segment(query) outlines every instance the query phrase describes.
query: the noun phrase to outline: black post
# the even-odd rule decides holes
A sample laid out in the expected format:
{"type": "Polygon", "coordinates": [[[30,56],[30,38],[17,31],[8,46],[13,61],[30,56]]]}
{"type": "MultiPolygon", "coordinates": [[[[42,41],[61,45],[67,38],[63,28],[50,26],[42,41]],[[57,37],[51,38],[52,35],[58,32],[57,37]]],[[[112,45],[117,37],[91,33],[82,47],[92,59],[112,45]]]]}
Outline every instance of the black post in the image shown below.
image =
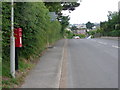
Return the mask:
{"type": "Polygon", "coordinates": [[[18,59],[19,47],[15,47],[15,70],[18,70],[18,59]]]}

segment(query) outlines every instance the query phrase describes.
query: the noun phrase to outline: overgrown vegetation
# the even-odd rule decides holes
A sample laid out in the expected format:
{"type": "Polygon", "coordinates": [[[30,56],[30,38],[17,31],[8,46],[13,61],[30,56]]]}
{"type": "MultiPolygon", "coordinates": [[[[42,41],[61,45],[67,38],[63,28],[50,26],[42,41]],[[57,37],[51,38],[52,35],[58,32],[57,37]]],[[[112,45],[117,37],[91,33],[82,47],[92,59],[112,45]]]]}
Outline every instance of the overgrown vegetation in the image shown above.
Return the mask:
{"type": "MultiPolygon", "coordinates": [[[[53,43],[57,40],[61,38],[62,38],[61,29],[61,24],[57,21],[50,21],[49,12],[49,10],[45,7],[44,3],[26,3],[20,2],[22,3],[16,3],[14,4],[15,12],[15,28],[17,28],[19,27],[23,29],[23,37],[22,35],[23,46],[24,47],[20,48],[20,52],[19,57],[22,58],[27,59],[27,60],[31,58],[31,57],[35,57],[39,55],[47,46],[48,43],[52,44],[53,43]]],[[[3,65],[2,70],[3,74],[2,74],[4,79],[4,77],[10,78],[10,59],[10,33],[11,31],[10,26],[11,28],[10,19],[11,12],[10,9],[10,3],[3,3],[2,11],[3,15],[2,19],[3,21],[3,27],[2,31],[3,35],[2,35],[3,40],[2,44],[3,48],[2,53],[3,53],[2,57],[2,61],[3,65]]],[[[20,71],[29,67],[27,63],[24,65],[25,62],[21,60],[19,60],[19,63],[20,71]]],[[[10,79],[8,80],[3,80],[3,84],[9,84],[8,82],[14,79],[10,79]]],[[[13,83],[15,84],[14,80],[13,83]]]]}
{"type": "Polygon", "coordinates": [[[3,69],[2,67],[3,70],[2,77],[3,75],[2,80],[2,88],[15,88],[16,86],[16,88],[20,86],[24,81],[24,77],[28,74],[28,72],[35,64],[36,63],[31,63],[31,61],[20,59],[19,62],[19,71],[16,72],[16,78],[12,78],[10,74],[10,70],[8,69],[10,64],[8,63],[10,62],[4,63],[7,65],[3,65],[3,69]]]}
{"type": "Polygon", "coordinates": [[[116,36],[114,37],[120,36],[120,12],[110,12],[109,10],[108,21],[102,22],[100,24],[100,28],[102,32],[101,31],[102,36],[116,36]]]}
{"type": "Polygon", "coordinates": [[[71,31],[66,30],[65,33],[66,38],[71,39],[74,37],[72,36],[79,36],[81,39],[86,37],[86,35],[84,34],[75,34],[71,31]]]}
{"type": "Polygon", "coordinates": [[[73,32],[66,30],[65,33],[66,38],[71,39],[72,39],[74,35],[73,32]]]}
{"type": "Polygon", "coordinates": [[[50,12],[56,12],[58,21],[59,21],[62,26],[61,32],[64,37],[65,33],[65,29],[69,24],[69,18],[70,20],[69,16],[63,16],[62,11],[63,10],[68,10],[70,12],[76,10],[74,9],[80,5],[81,4],[77,2],[79,0],[76,0],[76,2],[49,2],[45,2],[46,7],[48,8],[50,12]]]}
{"type": "MultiPolygon", "coordinates": [[[[41,2],[37,3],[29,2],[18,2],[14,3],[14,19],[15,17],[14,23],[14,27],[17,28],[22,28],[22,38],[23,46],[24,47],[20,48],[19,59],[19,72],[16,72],[21,75],[19,76],[18,74],[17,77],[15,79],[11,78],[10,71],[10,45],[11,27],[11,3],[7,2],[3,2],[2,5],[2,28],[2,73],[3,79],[2,84],[3,82],[3,87],[8,88],[17,87],[17,86],[23,79],[21,78],[25,76],[26,71],[30,71],[28,70],[33,67],[33,65],[30,60],[32,57],[33,59],[31,60],[35,61],[35,58],[39,56],[42,51],[46,49],[46,48],[49,44],[53,44],[56,41],[64,37],[64,30],[67,26],[68,25],[69,17],[67,16],[62,16],[62,14],[60,14],[63,8],[62,7],[64,6],[60,3],[56,4],[57,3],[52,3],[52,7],[51,5],[50,7],[51,3],[46,3],[48,4],[41,2]],[[50,15],[49,17],[50,8],[53,8],[52,11],[58,14],[58,20],[52,21],[50,21],[50,15]],[[55,6],[57,8],[54,8],[55,6]],[[60,7],[58,7],[59,5],[60,7]]],[[[66,6],[66,10],[73,10],[75,6],[76,7],[80,5],[77,4],[67,3],[63,3],[65,8],[66,6]],[[68,6],[70,7],[67,7],[68,6]]]]}
{"type": "Polygon", "coordinates": [[[77,36],[79,36],[81,38],[85,38],[87,36],[84,34],[77,34],[77,36]]]}
{"type": "MultiPolygon", "coordinates": [[[[0,12],[0,90],[2,87],[2,31],[1,33],[2,27],[2,14],[0,12]]],[[[2,3],[0,1],[0,10],[1,12],[2,3]]]]}
{"type": "Polygon", "coordinates": [[[88,32],[87,33],[88,35],[92,35],[94,37],[106,36],[119,37],[120,37],[120,12],[110,12],[109,10],[108,21],[102,22],[100,24],[100,28],[98,28],[95,30],[91,30],[88,32]]]}
{"type": "Polygon", "coordinates": [[[98,28],[99,29],[93,30],[91,30],[88,32],[87,33],[89,37],[91,34],[92,38],[96,37],[100,37],[102,32],[104,32],[102,30],[98,28]]]}

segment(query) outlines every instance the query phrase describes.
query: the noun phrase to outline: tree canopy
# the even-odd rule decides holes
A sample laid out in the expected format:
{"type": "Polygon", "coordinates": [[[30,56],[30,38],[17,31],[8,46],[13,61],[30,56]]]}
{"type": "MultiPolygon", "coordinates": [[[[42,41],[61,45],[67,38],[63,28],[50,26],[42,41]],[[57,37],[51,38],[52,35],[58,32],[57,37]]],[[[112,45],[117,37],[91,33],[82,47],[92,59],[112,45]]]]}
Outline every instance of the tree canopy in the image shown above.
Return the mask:
{"type": "Polygon", "coordinates": [[[48,8],[50,12],[54,12],[58,13],[62,11],[63,10],[67,10],[71,11],[76,10],[74,9],[80,5],[80,3],[76,2],[45,2],[46,7],[48,8]]]}
{"type": "Polygon", "coordinates": [[[76,10],[74,9],[80,5],[80,2],[79,4],[76,0],[76,2],[45,2],[45,6],[49,9],[50,12],[55,12],[56,13],[58,17],[57,18],[60,23],[61,23],[62,27],[61,34],[62,32],[64,36],[64,32],[65,28],[69,25],[69,20],[70,20],[69,16],[63,16],[62,11],[65,10],[71,11],[76,10]]]}
{"type": "Polygon", "coordinates": [[[113,12],[109,11],[108,14],[108,21],[105,21],[100,23],[100,27],[103,32],[103,35],[114,36],[120,36],[119,32],[120,34],[120,12],[113,12]]]}
{"type": "Polygon", "coordinates": [[[92,28],[94,25],[94,23],[91,23],[90,21],[86,23],[87,30],[88,29],[92,29],[92,28]]]}

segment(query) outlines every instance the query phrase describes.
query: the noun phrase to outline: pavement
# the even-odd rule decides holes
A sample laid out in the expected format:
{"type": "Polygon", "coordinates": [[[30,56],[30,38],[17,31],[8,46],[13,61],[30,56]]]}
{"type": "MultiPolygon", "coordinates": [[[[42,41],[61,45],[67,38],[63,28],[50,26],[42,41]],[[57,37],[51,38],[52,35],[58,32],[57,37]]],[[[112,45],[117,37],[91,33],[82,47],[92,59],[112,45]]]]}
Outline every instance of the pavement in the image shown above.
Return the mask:
{"type": "Polygon", "coordinates": [[[120,39],[120,37],[111,37],[105,36],[107,37],[103,36],[105,37],[101,37],[99,38],[105,39],[116,40],[120,39]]]}
{"type": "Polygon", "coordinates": [[[34,69],[30,71],[29,75],[26,78],[24,84],[20,87],[23,88],[59,88],[60,81],[61,75],[61,73],[62,63],[64,50],[65,40],[59,40],[54,46],[53,48],[49,48],[45,54],[41,57],[40,56],[40,60],[34,69]]]}

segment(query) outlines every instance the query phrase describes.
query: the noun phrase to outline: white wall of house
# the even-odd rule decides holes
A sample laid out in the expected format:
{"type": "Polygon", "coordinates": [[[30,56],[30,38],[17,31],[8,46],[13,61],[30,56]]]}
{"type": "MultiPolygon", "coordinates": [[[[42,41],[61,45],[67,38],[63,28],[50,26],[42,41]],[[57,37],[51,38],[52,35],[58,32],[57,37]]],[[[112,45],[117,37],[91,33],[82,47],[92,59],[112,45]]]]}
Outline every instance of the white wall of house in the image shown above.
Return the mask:
{"type": "Polygon", "coordinates": [[[86,34],[86,30],[77,30],[77,34],[86,34]]]}

